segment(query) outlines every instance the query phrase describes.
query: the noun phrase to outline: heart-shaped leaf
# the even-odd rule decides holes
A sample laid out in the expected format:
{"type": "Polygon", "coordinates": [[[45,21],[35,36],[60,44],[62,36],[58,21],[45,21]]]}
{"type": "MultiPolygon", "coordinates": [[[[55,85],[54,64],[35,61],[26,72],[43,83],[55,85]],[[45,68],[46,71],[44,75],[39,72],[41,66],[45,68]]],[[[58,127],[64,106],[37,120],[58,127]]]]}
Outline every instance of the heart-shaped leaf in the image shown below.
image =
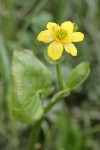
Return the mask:
{"type": "Polygon", "coordinates": [[[24,50],[20,51],[15,51],[14,53],[12,65],[12,70],[14,89],[13,108],[14,114],[17,119],[23,122],[31,122],[39,119],[43,114],[43,110],[39,94],[41,93],[42,95],[47,96],[51,91],[51,73],[46,66],[35,57],[32,51],[28,50],[24,50]]]}

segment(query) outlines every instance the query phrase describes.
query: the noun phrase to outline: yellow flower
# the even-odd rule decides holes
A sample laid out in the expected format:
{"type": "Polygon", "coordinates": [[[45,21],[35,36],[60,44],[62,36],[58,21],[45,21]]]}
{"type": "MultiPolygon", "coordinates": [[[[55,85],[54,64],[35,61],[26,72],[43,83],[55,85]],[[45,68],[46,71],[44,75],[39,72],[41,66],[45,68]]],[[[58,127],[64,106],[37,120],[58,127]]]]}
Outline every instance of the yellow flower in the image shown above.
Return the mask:
{"type": "Polygon", "coordinates": [[[50,22],[48,23],[46,27],[47,27],[47,30],[41,31],[38,36],[37,38],[38,40],[43,42],[46,43],[50,43],[50,45],[48,47],[48,55],[51,59],[55,60],[59,59],[62,55],[64,49],[70,54],[73,56],[77,56],[77,50],[73,43],[71,42],[79,42],[83,40],[84,38],[84,34],[80,32],[75,32],[74,28],[75,26],[72,22],[68,21],[65,22],[60,25],[62,26],[57,25],[56,23],[50,22]]]}

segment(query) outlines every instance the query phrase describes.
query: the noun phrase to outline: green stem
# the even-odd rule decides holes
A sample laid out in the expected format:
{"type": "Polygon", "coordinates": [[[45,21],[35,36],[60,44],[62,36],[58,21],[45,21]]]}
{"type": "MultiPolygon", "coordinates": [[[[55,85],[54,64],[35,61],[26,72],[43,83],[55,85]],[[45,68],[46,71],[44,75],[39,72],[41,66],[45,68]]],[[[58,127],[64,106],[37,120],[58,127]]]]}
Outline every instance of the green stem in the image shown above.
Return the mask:
{"type": "MultiPolygon", "coordinates": [[[[44,108],[44,114],[46,114],[59,100],[65,96],[68,96],[70,93],[68,89],[63,90],[64,88],[63,84],[61,71],[60,64],[57,64],[56,66],[58,78],[59,87],[61,91],[54,95],[54,96],[51,100],[51,101],[48,106],[44,108]]],[[[29,138],[28,150],[34,150],[35,148],[35,144],[37,140],[41,125],[41,124],[43,120],[44,116],[39,120],[39,121],[34,124],[32,131],[29,138]]]]}
{"type": "Polygon", "coordinates": [[[55,94],[51,100],[51,102],[44,108],[44,112],[45,114],[50,110],[51,110],[52,107],[56,105],[55,104],[59,102],[59,101],[65,97],[69,96],[70,94],[70,93],[69,89],[64,89],[66,90],[63,90],[55,94]]]}
{"type": "Polygon", "coordinates": [[[60,90],[63,90],[64,88],[62,77],[60,64],[56,64],[56,68],[58,79],[59,86],[60,90]]]}
{"type": "Polygon", "coordinates": [[[40,120],[36,122],[33,126],[32,132],[30,134],[29,140],[28,144],[29,142],[28,146],[28,150],[34,150],[35,148],[35,146],[39,133],[42,121],[43,121],[44,117],[49,110],[51,110],[52,107],[55,106],[56,103],[63,98],[68,96],[70,93],[71,92],[67,89],[63,90],[57,93],[52,97],[51,101],[44,109],[44,115],[40,120]]]}
{"type": "Polygon", "coordinates": [[[42,118],[34,124],[32,130],[30,134],[30,136],[28,144],[28,150],[35,150],[35,145],[40,131],[41,124],[43,120],[43,118],[42,118]]]}

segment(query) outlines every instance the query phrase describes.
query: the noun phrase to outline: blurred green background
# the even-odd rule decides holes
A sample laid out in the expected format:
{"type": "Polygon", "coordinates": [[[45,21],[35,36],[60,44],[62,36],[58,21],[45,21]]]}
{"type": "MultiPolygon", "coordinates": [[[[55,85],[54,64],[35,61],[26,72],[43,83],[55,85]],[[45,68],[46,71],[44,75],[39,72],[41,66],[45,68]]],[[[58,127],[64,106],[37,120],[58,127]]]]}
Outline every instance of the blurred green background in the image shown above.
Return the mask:
{"type": "Polygon", "coordinates": [[[69,20],[76,23],[79,27],[79,30],[85,34],[85,40],[81,43],[76,44],[78,51],[78,57],[73,57],[66,53],[65,61],[62,64],[63,79],[66,79],[70,71],[79,63],[83,61],[89,61],[91,68],[91,73],[89,77],[85,83],[78,89],[73,91],[71,95],[64,101],[57,104],[47,115],[42,125],[38,140],[36,144],[36,149],[39,150],[41,149],[46,150],[100,150],[100,29],[100,0],[0,0],[0,150],[27,150],[28,140],[30,133],[31,133],[32,125],[28,125],[18,122],[13,118],[12,113],[12,90],[13,88],[12,83],[11,70],[12,56],[14,49],[29,49],[33,50],[36,56],[42,61],[54,72],[53,76],[54,81],[53,85],[55,88],[55,92],[57,87],[56,82],[56,75],[55,66],[48,64],[44,58],[44,49],[47,49],[46,45],[42,43],[37,41],[37,36],[40,31],[45,29],[45,25],[50,21],[53,21],[60,24],[65,21],[69,20]]]}

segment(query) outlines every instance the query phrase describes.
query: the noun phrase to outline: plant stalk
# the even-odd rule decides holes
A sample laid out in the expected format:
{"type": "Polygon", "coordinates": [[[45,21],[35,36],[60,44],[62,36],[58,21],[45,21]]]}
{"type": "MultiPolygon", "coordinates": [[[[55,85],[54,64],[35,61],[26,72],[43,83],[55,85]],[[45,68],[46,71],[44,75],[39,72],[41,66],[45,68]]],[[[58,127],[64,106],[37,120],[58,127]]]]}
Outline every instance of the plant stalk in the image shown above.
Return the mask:
{"type": "Polygon", "coordinates": [[[43,121],[43,118],[42,118],[39,120],[33,125],[32,130],[30,134],[28,145],[28,150],[35,150],[35,148],[37,140],[40,130],[42,121],[43,121]]]}
{"type": "MultiPolygon", "coordinates": [[[[44,115],[58,102],[61,98],[64,98],[62,97],[66,94],[67,97],[69,94],[68,88],[67,90],[63,90],[64,88],[63,84],[61,71],[60,64],[56,64],[56,67],[58,79],[59,87],[61,91],[55,95],[52,99],[50,104],[45,108],[44,109],[44,115]]],[[[34,124],[32,131],[29,138],[28,150],[34,150],[35,149],[35,145],[38,137],[41,125],[42,122],[44,118],[44,116],[43,117],[41,119],[34,124]]]]}
{"type": "Polygon", "coordinates": [[[63,90],[64,88],[62,77],[60,64],[56,64],[56,68],[58,79],[59,86],[60,90],[63,90]]]}

